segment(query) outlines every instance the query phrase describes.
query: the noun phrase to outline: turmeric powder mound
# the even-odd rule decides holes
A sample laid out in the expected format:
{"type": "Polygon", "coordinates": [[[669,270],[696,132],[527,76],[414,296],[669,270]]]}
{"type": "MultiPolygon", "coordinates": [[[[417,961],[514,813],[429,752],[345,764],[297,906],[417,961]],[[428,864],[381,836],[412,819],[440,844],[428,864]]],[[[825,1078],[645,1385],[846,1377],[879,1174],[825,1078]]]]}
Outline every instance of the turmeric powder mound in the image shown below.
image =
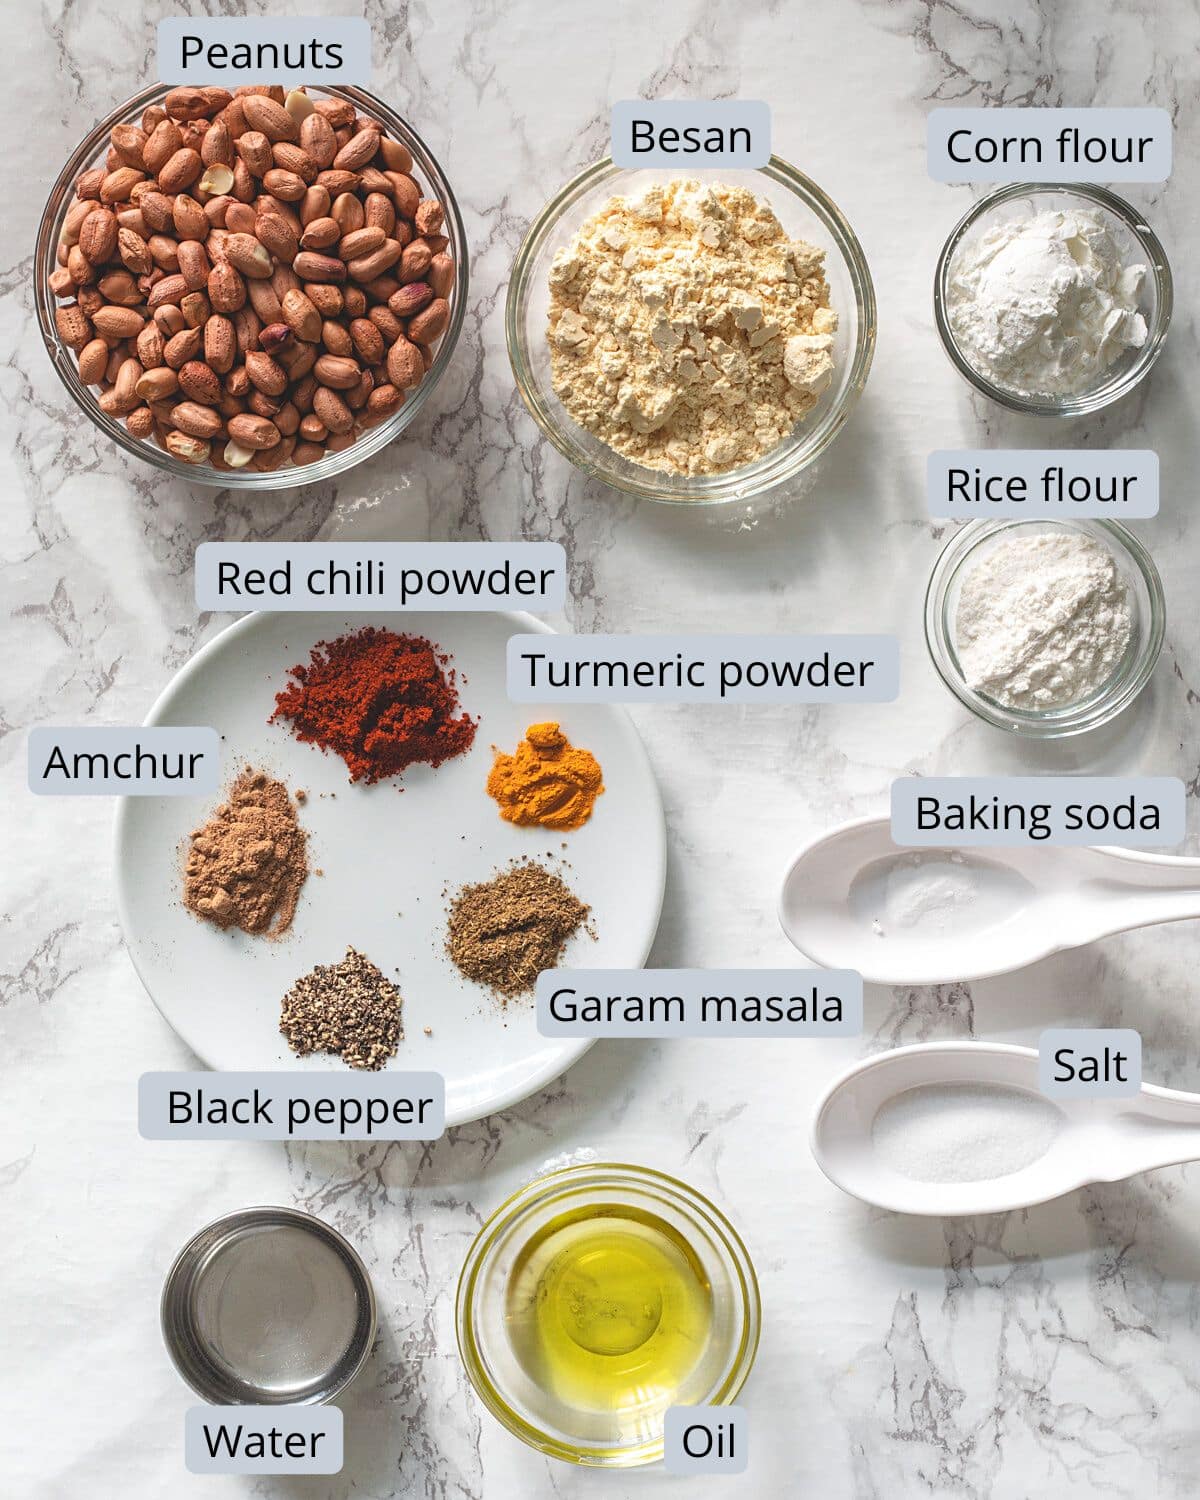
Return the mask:
{"type": "Polygon", "coordinates": [[[530,725],[513,755],[498,751],[487,782],[487,791],[498,803],[501,818],[519,826],[535,826],[571,831],[582,826],[592,813],[596,797],[604,790],[600,764],[589,751],[572,746],[555,721],[530,725]]]}

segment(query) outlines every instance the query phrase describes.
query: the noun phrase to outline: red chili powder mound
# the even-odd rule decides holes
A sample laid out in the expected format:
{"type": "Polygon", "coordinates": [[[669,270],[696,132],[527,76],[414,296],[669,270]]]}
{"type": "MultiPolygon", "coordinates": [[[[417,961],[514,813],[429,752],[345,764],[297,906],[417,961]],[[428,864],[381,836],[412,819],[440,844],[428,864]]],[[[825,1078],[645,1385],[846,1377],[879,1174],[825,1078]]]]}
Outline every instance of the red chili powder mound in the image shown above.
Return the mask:
{"type": "Polygon", "coordinates": [[[349,767],[351,782],[375,783],[419,762],[436,767],[470,748],[477,722],[460,709],[454,672],[448,655],[426,638],[366,627],[313,648],[309,664],[292,666],[289,674],[296,680],[278,693],[272,720],[288,719],[298,739],[338,753],[349,767]]]}

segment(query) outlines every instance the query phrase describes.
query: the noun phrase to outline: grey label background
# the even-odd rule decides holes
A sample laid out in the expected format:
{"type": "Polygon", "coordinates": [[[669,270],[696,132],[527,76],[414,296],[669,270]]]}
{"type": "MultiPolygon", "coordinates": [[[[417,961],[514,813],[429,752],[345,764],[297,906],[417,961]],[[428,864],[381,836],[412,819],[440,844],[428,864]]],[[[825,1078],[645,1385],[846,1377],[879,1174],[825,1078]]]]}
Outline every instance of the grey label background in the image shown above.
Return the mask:
{"type": "Polygon", "coordinates": [[[930,111],[927,124],[928,174],[938,182],[1166,182],[1172,167],[1171,120],[1167,110],[1159,108],[940,108],[930,111]],[[1078,127],[1083,137],[1155,137],[1147,149],[1144,162],[1130,165],[1077,163],[1060,164],[1056,141],[1058,133],[1066,127],[1078,127]],[[952,132],[964,128],[996,138],[1037,136],[1042,144],[1042,163],[1011,161],[957,163],[950,159],[948,142],[952,132]]]}
{"type": "Polygon", "coordinates": [[[1058,1028],[1045,1030],[1039,1038],[1039,1089],[1049,1098],[1131,1097],[1140,1091],[1142,1076],[1142,1041],[1138,1031],[1122,1028],[1058,1028]],[[1112,1052],[1121,1051],[1126,1057],[1125,1069],[1128,1081],[1086,1082],[1077,1079],[1066,1082],[1055,1082],[1055,1052],[1064,1047],[1074,1048],[1078,1056],[1072,1061],[1077,1065],[1079,1054],[1101,1057],[1106,1047],[1112,1052]]]}
{"type": "Polygon", "coordinates": [[[357,610],[485,611],[504,608],[546,611],[563,609],[566,597],[566,552],[558,542],[284,543],[201,543],[196,550],[195,577],[196,603],[201,610],[316,611],[351,613],[357,610]],[[545,590],[469,594],[413,592],[418,579],[406,580],[406,570],[416,570],[425,578],[435,570],[488,572],[508,562],[513,571],[533,571],[539,583],[544,570],[553,569],[545,590]],[[308,593],[306,579],[314,569],[322,569],[330,563],[351,570],[370,559],[384,566],[384,591],[359,598],[308,593]],[[236,593],[218,588],[220,563],[236,562],[243,572],[254,567],[269,572],[291,562],[292,589],[290,595],[236,593]]]}
{"type": "Polygon", "coordinates": [[[764,101],[624,100],[613,104],[611,118],[611,153],[616,166],[622,168],[677,166],[685,164],[712,166],[761,167],[769,161],[771,154],[771,123],[769,106],[764,101]],[[751,149],[749,153],[737,151],[707,152],[671,152],[659,149],[634,152],[632,145],[634,120],[651,121],[656,137],[661,128],[705,130],[716,127],[727,133],[734,127],[750,130],[751,149]]]}
{"type": "Polygon", "coordinates": [[[941,450],[931,453],[927,461],[927,496],[930,515],[941,518],[987,518],[1012,515],[1023,519],[1098,518],[1142,519],[1155,516],[1159,509],[1159,461],[1155,451],[1138,449],[1061,450],[991,449],[983,450],[941,450]],[[1043,500],[1041,476],[1051,466],[1063,468],[1064,484],[1074,475],[1085,475],[1091,480],[1137,476],[1130,488],[1128,500],[1104,504],[1095,501],[1043,500]],[[1024,500],[1008,499],[950,500],[948,491],[950,470],[969,470],[973,484],[976,467],[984,480],[996,475],[1005,480],[1018,477],[1026,480],[1027,496],[1024,500]]]}
{"type": "Polygon", "coordinates": [[[856,972],[815,969],[740,969],[730,970],[654,969],[632,970],[556,970],[542,971],[536,983],[537,1026],[541,1036],[663,1038],[681,1036],[722,1038],[858,1036],[862,1032],[863,994],[862,979],[856,972]],[[701,1020],[701,999],[705,994],[736,997],[809,995],[814,984],[820,997],[835,996],[842,1000],[843,1016],[841,1023],[770,1021],[742,1024],[701,1020]],[[557,1020],[550,1013],[550,999],[556,991],[570,987],[583,995],[659,995],[678,996],[684,1001],[684,1017],[640,1022],[619,1019],[594,1022],[557,1020]]]}
{"type": "Polygon", "coordinates": [[[1000,776],[988,777],[897,778],[891,785],[891,832],[894,843],[902,846],[959,847],[1046,845],[1110,845],[1140,848],[1164,847],[1181,843],[1186,833],[1185,791],[1182,782],[1175,777],[1000,776]],[[989,800],[997,795],[1003,803],[1049,805],[1050,837],[1031,839],[1019,829],[957,832],[919,830],[917,826],[917,797],[938,796],[943,800],[967,803],[970,797],[989,800]],[[1067,805],[1101,802],[1112,807],[1133,794],[1141,804],[1152,801],[1159,805],[1161,829],[1155,834],[1121,832],[1111,827],[1100,832],[1086,827],[1069,831],[1062,825],[1067,805]]]}
{"type": "Polygon", "coordinates": [[[138,1087],[139,1135],[148,1140],[377,1140],[436,1139],[444,1133],[444,1078],[438,1073],[382,1071],[363,1076],[326,1072],[273,1071],[265,1072],[152,1072],[141,1075],[138,1087]],[[244,1124],[170,1123],[170,1092],[185,1089],[194,1097],[202,1090],[204,1102],[253,1095],[255,1088],[273,1100],[272,1123],[244,1124]],[[417,1099],[432,1098],[424,1124],[414,1123],[368,1123],[368,1101],[383,1101],[390,1105],[403,1098],[417,1099]],[[311,1104],[328,1099],[345,1108],[345,1129],[336,1117],[329,1125],[310,1120],[289,1131],[289,1100],[311,1104]],[[357,1105],[359,1120],[350,1118],[357,1105]]]}
{"type": "Polygon", "coordinates": [[[218,85],[231,88],[247,83],[265,83],[289,85],[335,83],[369,85],[371,81],[371,33],[369,23],[361,17],[273,17],[269,19],[209,16],[167,17],[158,23],[158,76],[165,84],[218,85]],[[182,65],[183,36],[199,37],[205,47],[271,44],[278,47],[281,59],[285,42],[290,45],[294,57],[298,48],[314,40],[342,47],[342,66],[275,70],[266,75],[263,70],[209,66],[203,51],[182,65]]]}
{"type": "MultiPolygon", "coordinates": [[[[738,703],[835,702],[892,702],[899,692],[899,651],[896,637],[869,635],[786,636],[722,635],[697,636],[679,635],[527,635],[509,637],[507,659],[507,692],[512,702],[715,702],[738,703]],[[666,685],[562,688],[529,685],[530,664],[520,660],[521,652],[538,652],[557,665],[593,660],[625,662],[672,660],[678,651],[704,668],[704,687],[666,685]],[[809,660],[825,650],[855,662],[861,659],[873,661],[864,687],[746,686],[720,691],[721,662],[809,660]]],[[[536,664],[540,675],[545,676],[545,662],[536,664]]]]}
{"type": "Polygon", "coordinates": [[[123,795],[143,796],[202,795],[216,792],[220,776],[220,741],[216,730],[210,727],[147,727],[103,726],[91,728],[69,727],[39,727],[31,730],[28,739],[28,782],[30,791],[37,795],[68,796],[123,795]],[[84,781],[64,780],[61,773],[43,776],[47,761],[57,745],[69,763],[76,753],[107,755],[111,760],[119,754],[133,753],[139,744],[145,751],[161,756],[202,754],[204,759],[196,764],[196,777],[186,781],[147,776],[124,779],[112,776],[84,781]]]}
{"type": "Polygon", "coordinates": [[[749,1421],[747,1411],[739,1406],[673,1406],[666,1410],[664,1432],[664,1469],[671,1474],[733,1474],[746,1472],[749,1455],[749,1421]],[[683,1440],[686,1429],[697,1424],[703,1425],[715,1434],[718,1427],[723,1428],[724,1446],[728,1449],[731,1437],[734,1450],[734,1457],[719,1457],[714,1453],[704,1457],[693,1457],[684,1450],[683,1440]]]}
{"type": "Polygon", "coordinates": [[[185,1412],[185,1465],[189,1472],[199,1474],[337,1474],[343,1468],[343,1414],[337,1406],[275,1405],[269,1406],[192,1406],[185,1412]],[[204,1426],[236,1428],[239,1424],[248,1430],[267,1432],[276,1427],[286,1434],[324,1435],[318,1446],[316,1459],[230,1457],[223,1446],[218,1456],[211,1456],[204,1432],[204,1426]]]}

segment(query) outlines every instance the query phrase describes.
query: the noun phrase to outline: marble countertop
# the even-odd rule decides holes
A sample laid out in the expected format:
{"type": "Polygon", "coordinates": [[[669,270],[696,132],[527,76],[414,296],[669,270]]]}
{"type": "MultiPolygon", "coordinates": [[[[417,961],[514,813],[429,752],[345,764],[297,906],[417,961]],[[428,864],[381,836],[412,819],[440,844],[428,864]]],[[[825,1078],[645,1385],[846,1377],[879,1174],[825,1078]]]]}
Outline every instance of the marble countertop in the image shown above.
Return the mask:
{"type": "Polygon", "coordinates": [[[726,1209],[753,1250],[766,1314],[760,1356],[743,1398],[753,1423],[752,1479],[692,1481],[706,1497],[775,1493],[841,1499],[1194,1496],[1200,1457],[1200,1173],[1186,1167],[1087,1190],[1028,1212],[951,1223],[908,1220],[851,1202],[821,1177],[806,1148],[809,1105],[835,1069],[870,1050],[928,1038],[1034,1039],[1043,1025],[1074,1022],[1138,1027],[1150,1080],[1200,1088],[1194,999],[1200,927],[1184,925],[1111,940],[1000,980],[917,989],[868,988],[864,1037],[852,1041],[599,1043],[571,1073],[526,1103],[427,1145],[148,1144],[136,1135],[136,1077],[193,1062],[140,989],[116,925],[111,872],[111,804],[101,799],[32,799],[24,792],[25,728],[36,723],[139,722],[166,680],[224,620],[195,617],[190,569],[199,540],[329,537],[561,539],[569,549],[574,629],[898,632],[904,691],[897,705],[836,708],[659,707],[634,713],[662,785],[670,834],[669,890],[652,961],[665,966],[787,965],[794,960],[773,915],[779,873],[796,845],[843,817],[882,811],[895,774],[1092,769],[1178,774],[1196,796],[1200,631],[1194,604],[1196,417],[1186,383],[1197,362],[1196,290],[1186,253],[1197,232],[1200,14],[1188,0],[1121,8],[1018,0],[1000,21],[981,0],[754,0],[748,4],[445,0],[440,6],[367,4],[376,42],[376,89],[419,125],[456,186],[475,256],[466,326],[452,370],[406,438],[338,482],[252,497],[188,486],[124,458],[80,420],[49,368],[30,309],[31,251],[42,192],[87,124],[152,77],[153,22],[172,9],[51,0],[8,30],[4,122],[34,201],[8,193],[0,309],[5,592],[2,772],[9,801],[0,966],[0,1189],[3,1277],[0,1473],[17,1500],[194,1493],[269,1497],[631,1500],[681,1486],[658,1473],[584,1473],[542,1458],[500,1430],[467,1389],[454,1343],[453,1286],[469,1240],[490,1209],[553,1156],[582,1151],[639,1160],[684,1176],[726,1209]],[[749,96],[771,101],[777,149],[826,187],[859,232],[877,284],[881,335],[869,388],[846,432],[816,470],[766,508],[715,515],[633,503],[580,478],[540,439],[513,388],[500,325],[507,272],[527,221],[572,171],[604,150],[610,101],[640,95],[749,96]],[[1137,396],[1102,416],[1047,430],[985,405],[947,365],[932,327],[929,285],[938,248],[972,195],[931,182],[924,167],[925,111],[942,104],[1157,104],[1173,112],[1176,171],[1167,187],[1130,187],[1175,259],[1178,316],[1163,359],[1137,396]],[[1158,557],[1172,611],[1161,669],[1131,724],[1098,742],[1022,750],[964,715],[936,679],[921,639],[921,594],[943,532],[924,510],[924,459],[932,447],[1048,444],[1153,446],[1162,459],[1164,513],[1139,529],[1158,557]],[[181,1417],[190,1400],[158,1341],[157,1296],[170,1257],[197,1226],[254,1202],[292,1203],[324,1216],[358,1245],[373,1273],[382,1319],[372,1362],[345,1402],[348,1462],[338,1479],[183,1479],[181,1417]]]}

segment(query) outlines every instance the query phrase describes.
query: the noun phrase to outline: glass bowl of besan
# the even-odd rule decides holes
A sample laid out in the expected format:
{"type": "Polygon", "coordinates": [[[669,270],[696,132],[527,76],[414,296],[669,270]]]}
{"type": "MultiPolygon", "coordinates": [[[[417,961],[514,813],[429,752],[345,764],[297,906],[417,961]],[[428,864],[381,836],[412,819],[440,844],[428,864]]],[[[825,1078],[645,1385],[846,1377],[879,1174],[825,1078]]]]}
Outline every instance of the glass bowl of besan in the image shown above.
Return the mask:
{"type": "Polygon", "coordinates": [[[876,340],[875,293],[862,249],[846,218],[814,182],[777,156],[762,168],[619,169],[607,158],[582,171],[536,217],[519,251],[506,300],[506,337],[517,386],[541,430],[575,466],[620,491],[666,503],[714,504],[749,500],[790,480],[822,454],[846,423],[869,374],[876,340]]]}

